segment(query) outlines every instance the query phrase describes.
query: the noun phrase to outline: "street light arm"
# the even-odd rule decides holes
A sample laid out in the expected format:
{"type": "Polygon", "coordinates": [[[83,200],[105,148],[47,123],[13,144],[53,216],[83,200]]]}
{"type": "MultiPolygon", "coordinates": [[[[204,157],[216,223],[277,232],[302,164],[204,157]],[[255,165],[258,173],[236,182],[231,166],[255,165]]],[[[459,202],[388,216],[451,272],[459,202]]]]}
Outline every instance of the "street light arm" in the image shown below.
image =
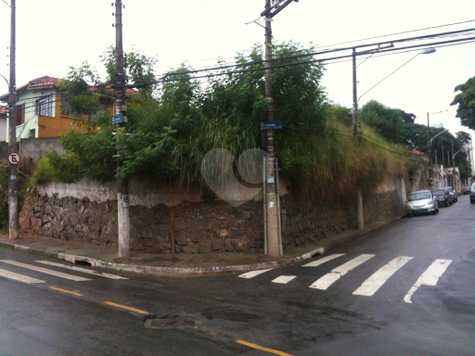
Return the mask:
{"type": "Polygon", "coordinates": [[[398,67],[380,80],[372,86],[362,94],[358,97],[358,101],[365,95],[378,86],[388,79],[397,72],[405,66],[407,65],[411,62],[422,53],[420,52],[415,55],[398,67]]]}

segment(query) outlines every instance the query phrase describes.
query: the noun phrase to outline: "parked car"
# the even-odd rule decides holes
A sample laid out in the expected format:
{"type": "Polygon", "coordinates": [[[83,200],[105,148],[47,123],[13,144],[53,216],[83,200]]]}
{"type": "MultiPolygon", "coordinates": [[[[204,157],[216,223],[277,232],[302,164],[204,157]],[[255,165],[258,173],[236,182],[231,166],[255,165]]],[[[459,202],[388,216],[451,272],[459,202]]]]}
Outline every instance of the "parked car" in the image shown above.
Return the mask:
{"type": "MultiPolygon", "coordinates": [[[[439,212],[438,201],[431,191],[427,190],[423,190],[410,193],[408,197],[407,210],[407,214],[410,216],[421,214],[430,213],[434,215],[439,212]]],[[[475,201],[475,194],[474,199],[475,201]]]]}
{"type": "Polygon", "coordinates": [[[438,202],[439,207],[446,207],[450,205],[451,205],[451,201],[450,196],[448,190],[444,189],[435,189],[437,190],[433,190],[432,193],[436,198],[438,202]]]}
{"type": "Polygon", "coordinates": [[[449,191],[450,198],[452,201],[452,203],[457,202],[458,202],[458,194],[454,189],[453,187],[449,186],[448,188],[447,186],[447,190],[449,191]]]}
{"type": "Polygon", "coordinates": [[[470,194],[470,200],[471,204],[475,204],[475,183],[473,183],[471,187],[470,194]]]}
{"type": "Polygon", "coordinates": [[[466,185],[464,185],[462,189],[462,191],[464,195],[469,194],[470,194],[471,188],[472,187],[468,184],[466,185]]]}

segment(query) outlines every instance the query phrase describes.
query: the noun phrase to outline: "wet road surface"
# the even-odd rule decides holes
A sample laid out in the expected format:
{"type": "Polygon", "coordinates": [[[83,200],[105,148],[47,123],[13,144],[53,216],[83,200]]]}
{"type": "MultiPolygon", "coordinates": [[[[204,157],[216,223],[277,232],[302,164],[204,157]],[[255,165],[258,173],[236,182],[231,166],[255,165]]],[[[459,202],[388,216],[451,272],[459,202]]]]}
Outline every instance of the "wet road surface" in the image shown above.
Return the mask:
{"type": "Polygon", "coordinates": [[[466,197],[461,197],[456,205],[441,210],[439,215],[405,219],[301,264],[266,271],[197,278],[148,278],[105,271],[5,249],[0,249],[0,355],[255,355],[259,354],[336,355],[475,355],[475,206],[471,206],[466,197]]]}

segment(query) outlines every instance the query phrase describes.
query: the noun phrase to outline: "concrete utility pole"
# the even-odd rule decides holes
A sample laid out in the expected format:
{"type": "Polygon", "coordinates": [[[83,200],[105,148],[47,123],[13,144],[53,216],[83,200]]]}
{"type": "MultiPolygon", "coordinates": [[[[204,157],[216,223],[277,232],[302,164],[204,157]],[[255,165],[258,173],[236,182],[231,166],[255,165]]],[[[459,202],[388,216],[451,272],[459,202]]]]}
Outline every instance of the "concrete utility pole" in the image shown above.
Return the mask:
{"type": "Polygon", "coordinates": [[[273,59],[272,36],[272,19],[286,7],[296,0],[265,0],[265,10],[261,14],[265,19],[265,95],[267,103],[267,122],[262,123],[262,133],[264,137],[264,149],[265,153],[264,168],[264,194],[263,205],[264,203],[265,238],[266,254],[273,257],[281,257],[283,254],[283,249],[281,229],[281,220],[280,199],[278,191],[278,172],[276,162],[275,153],[274,130],[278,125],[276,124],[272,88],[272,63],[273,59]]]}
{"type": "MultiPolygon", "coordinates": [[[[11,27],[10,50],[10,68],[9,91],[9,142],[8,146],[10,155],[17,153],[16,126],[16,0],[11,0],[10,4],[11,10],[11,27]]],[[[8,197],[9,213],[9,239],[13,240],[17,239],[19,235],[18,222],[18,202],[17,179],[17,169],[16,162],[12,162],[10,158],[10,171],[8,197]]]]}
{"type": "MultiPolygon", "coordinates": [[[[126,109],[125,104],[126,95],[125,82],[124,55],[123,48],[123,30],[122,13],[123,7],[122,0],[116,0],[115,7],[116,50],[116,73],[115,94],[114,117],[113,121],[118,126],[125,124],[126,120],[125,113],[126,109]]],[[[117,187],[117,200],[118,222],[118,257],[128,257],[130,254],[130,223],[129,200],[129,193],[128,180],[118,176],[117,187]]],[[[118,138],[118,132],[116,132],[116,138],[118,138]]],[[[120,157],[118,159],[120,163],[120,157]]]]}
{"type": "Polygon", "coordinates": [[[357,70],[357,57],[356,48],[353,48],[352,53],[352,60],[353,82],[353,99],[352,122],[352,128],[353,136],[356,137],[359,135],[358,114],[358,93],[357,70]]]}
{"type": "Polygon", "coordinates": [[[431,113],[427,112],[427,142],[429,157],[429,163],[432,164],[432,151],[430,143],[430,114],[431,113]]]}
{"type": "MultiPolygon", "coordinates": [[[[354,139],[360,138],[360,134],[358,118],[358,100],[359,102],[358,93],[357,70],[357,55],[356,48],[352,48],[352,63],[353,85],[353,98],[352,121],[352,131],[354,139]]],[[[362,190],[358,190],[357,195],[357,204],[356,208],[357,220],[358,229],[361,231],[365,229],[364,210],[364,202],[362,190]]]]}
{"type": "MultiPolygon", "coordinates": [[[[263,131],[264,137],[266,155],[265,160],[265,192],[266,196],[264,200],[266,218],[265,216],[266,225],[265,229],[266,235],[268,255],[274,257],[278,257],[282,256],[282,247],[280,225],[280,212],[278,209],[279,204],[277,200],[279,198],[277,194],[276,179],[275,160],[275,154],[274,133],[272,128],[268,128],[263,131]]],[[[271,0],[266,0],[265,37],[265,93],[267,104],[267,121],[270,123],[274,122],[274,108],[272,88],[272,19],[270,16],[271,4],[271,0]]]]}

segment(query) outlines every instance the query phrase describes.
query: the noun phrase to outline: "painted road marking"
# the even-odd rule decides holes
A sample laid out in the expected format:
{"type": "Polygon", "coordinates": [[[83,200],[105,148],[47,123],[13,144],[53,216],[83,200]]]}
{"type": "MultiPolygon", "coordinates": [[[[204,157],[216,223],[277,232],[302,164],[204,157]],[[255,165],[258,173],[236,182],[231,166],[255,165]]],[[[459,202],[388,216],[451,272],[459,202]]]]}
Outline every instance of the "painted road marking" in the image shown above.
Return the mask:
{"type": "Polygon", "coordinates": [[[343,256],[346,254],[333,254],[316,260],[306,264],[301,267],[317,267],[323,264],[338,258],[343,256]]]}
{"type": "Polygon", "coordinates": [[[121,304],[110,301],[104,301],[103,304],[119,309],[131,312],[138,314],[144,315],[148,315],[150,314],[146,311],[142,309],[137,308],[121,304]]]}
{"type": "Polygon", "coordinates": [[[0,260],[0,262],[19,267],[27,269],[41,273],[49,275],[78,282],[85,281],[89,281],[90,279],[85,278],[73,275],[55,271],[40,267],[32,265],[11,260],[0,260]]]}
{"type": "Polygon", "coordinates": [[[410,289],[404,298],[404,302],[412,304],[412,296],[417,290],[420,286],[436,286],[440,277],[444,274],[452,262],[452,260],[440,259],[436,259],[420,276],[415,283],[410,289]]]}
{"type": "Polygon", "coordinates": [[[386,283],[388,279],[392,276],[400,269],[414,257],[400,256],[395,258],[385,265],[378,270],[362,283],[353,293],[353,295],[368,296],[372,296],[386,283]]]}
{"type": "Polygon", "coordinates": [[[270,271],[273,269],[264,269],[262,270],[258,270],[252,271],[239,275],[239,278],[250,279],[255,278],[255,277],[270,271]]]}
{"type": "Polygon", "coordinates": [[[282,351],[261,346],[257,344],[243,340],[239,339],[240,340],[236,340],[236,343],[248,347],[252,349],[271,354],[281,356],[291,356],[293,355],[282,351]]]}
{"type": "Polygon", "coordinates": [[[313,283],[309,287],[314,289],[325,290],[329,288],[333,284],[346,274],[375,256],[376,255],[370,254],[363,254],[337,267],[313,283]]]}
{"type": "Polygon", "coordinates": [[[33,278],[25,275],[19,274],[12,272],[6,270],[0,269],[0,277],[1,277],[19,282],[27,284],[40,284],[45,283],[45,281],[33,278]]]}
{"type": "Polygon", "coordinates": [[[74,291],[61,288],[57,287],[50,286],[49,289],[60,293],[68,295],[77,297],[81,297],[83,296],[81,293],[74,291]]]}
{"type": "Polygon", "coordinates": [[[99,272],[93,270],[80,267],[67,265],[48,261],[41,260],[37,260],[36,263],[38,263],[55,267],[67,269],[92,275],[107,278],[116,280],[127,279],[127,278],[112,274],[107,273],[99,272]]]}
{"type": "Polygon", "coordinates": [[[287,284],[296,278],[296,276],[294,275],[283,275],[278,277],[273,280],[272,279],[272,283],[281,284],[287,284]]]}

